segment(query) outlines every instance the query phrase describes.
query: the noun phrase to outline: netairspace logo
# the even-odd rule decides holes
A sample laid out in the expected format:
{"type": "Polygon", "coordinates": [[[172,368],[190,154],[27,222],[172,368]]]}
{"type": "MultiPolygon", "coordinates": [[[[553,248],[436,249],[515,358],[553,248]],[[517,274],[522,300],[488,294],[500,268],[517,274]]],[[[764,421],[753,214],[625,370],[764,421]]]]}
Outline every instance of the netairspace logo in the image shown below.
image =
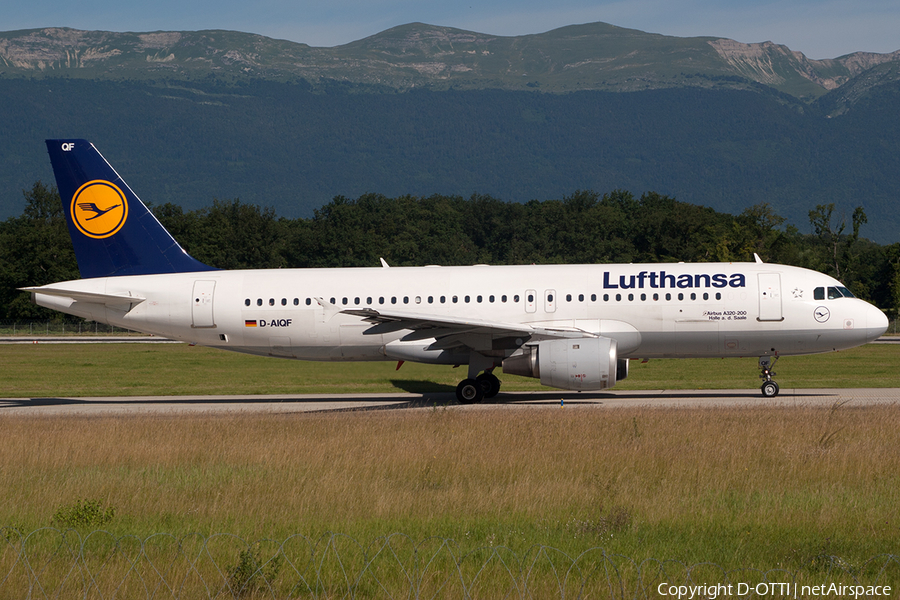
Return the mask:
{"type": "Polygon", "coordinates": [[[818,585],[801,585],[797,583],[760,583],[753,585],[747,583],[700,585],[672,585],[664,581],[657,588],[657,593],[661,596],[690,600],[694,598],[712,600],[723,597],[745,597],[753,594],[757,597],[789,597],[793,598],[819,596],[858,598],[889,596],[893,590],[891,586],[844,585],[835,583],[818,585]]]}

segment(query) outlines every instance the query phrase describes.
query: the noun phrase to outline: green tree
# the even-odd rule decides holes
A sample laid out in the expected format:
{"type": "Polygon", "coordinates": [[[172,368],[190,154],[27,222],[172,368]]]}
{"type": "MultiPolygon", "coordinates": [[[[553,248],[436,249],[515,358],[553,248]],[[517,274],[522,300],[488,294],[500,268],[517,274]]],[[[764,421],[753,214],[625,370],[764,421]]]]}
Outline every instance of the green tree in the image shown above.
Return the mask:
{"type": "MultiPolygon", "coordinates": [[[[863,254],[860,243],[860,228],[868,221],[864,209],[860,206],[856,207],[851,217],[852,233],[846,235],[846,218],[841,218],[839,223],[833,223],[835,205],[831,203],[826,205],[817,205],[815,209],[809,212],[810,223],[819,242],[822,254],[822,265],[827,265],[828,269],[835,278],[843,282],[861,297],[869,297],[869,286],[857,277],[862,265],[861,258],[863,254]]],[[[869,267],[874,257],[870,256],[869,267]]]]}
{"type": "Polygon", "coordinates": [[[49,188],[38,180],[30,190],[23,190],[26,206],[21,216],[8,219],[0,225],[0,312],[1,318],[13,320],[26,319],[50,319],[59,320],[65,317],[61,313],[33,305],[27,293],[16,291],[21,287],[41,285],[80,278],[59,195],[55,187],[49,188]]]}
{"type": "Polygon", "coordinates": [[[195,258],[211,266],[224,269],[277,268],[286,266],[282,253],[285,241],[283,221],[278,219],[271,208],[263,209],[255,205],[243,203],[238,199],[222,201],[216,199],[211,206],[202,209],[191,215],[179,215],[177,210],[167,216],[167,221],[176,223],[176,232],[179,226],[192,229],[184,248],[195,258]]]}

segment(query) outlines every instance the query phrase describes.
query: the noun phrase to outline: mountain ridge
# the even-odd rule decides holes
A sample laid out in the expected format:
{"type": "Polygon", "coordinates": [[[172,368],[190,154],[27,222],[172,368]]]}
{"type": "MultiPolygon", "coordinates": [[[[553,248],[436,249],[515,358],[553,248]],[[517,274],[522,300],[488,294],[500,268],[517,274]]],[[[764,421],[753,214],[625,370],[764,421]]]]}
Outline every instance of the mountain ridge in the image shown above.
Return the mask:
{"type": "Polygon", "coordinates": [[[844,84],[867,69],[900,59],[900,50],[887,54],[858,52],[831,59],[816,60],[775,42],[745,43],[713,36],[680,38],[598,23],[565,26],[543,33],[518,36],[500,36],[411,22],[347,44],[326,48],[227,30],[131,32],[124,33],[53,28],[0,32],[0,76],[79,77],[104,79],[191,78],[214,76],[233,80],[260,77],[286,81],[304,79],[313,84],[336,81],[402,91],[424,87],[431,89],[496,89],[562,92],[591,90],[632,91],[678,87],[727,87],[745,89],[751,84],[762,84],[808,102],[844,84]]]}
{"type": "Polygon", "coordinates": [[[745,44],[721,38],[674,38],[600,23],[576,25],[529,36],[502,37],[413,22],[332,49],[230,31],[117,33],[56,28],[0,33],[0,133],[0,220],[23,210],[22,191],[38,180],[53,181],[42,142],[44,138],[85,137],[97,143],[150,201],[196,209],[213,199],[233,197],[273,208],[286,217],[308,216],[336,196],[355,197],[368,192],[415,196],[484,194],[510,201],[558,199],[578,189],[652,191],[735,214],[755,204],[769,203],[794,226],[808,227],[808,212],[819,204],[835,203],[837,214],[849,215],[862,204],[870,220],[862,235],[882,241],[896,241],[900,223],[895,206],[900,190],[900,158],[894,150],[900,135],[900,61],[892,54],[856,53],[816,62],[775,43],[745,44]]]}

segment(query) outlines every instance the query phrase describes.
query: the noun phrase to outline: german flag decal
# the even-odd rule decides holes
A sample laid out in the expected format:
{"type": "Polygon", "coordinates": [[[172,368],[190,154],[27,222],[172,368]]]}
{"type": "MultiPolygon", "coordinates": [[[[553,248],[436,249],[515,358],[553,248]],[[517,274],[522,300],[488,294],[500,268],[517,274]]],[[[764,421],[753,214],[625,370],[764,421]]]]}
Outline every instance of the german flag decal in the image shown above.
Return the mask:
{"type": "Polygon", "coordinates": [[[255,320],[245,320],[245,327],[257,327],[257,321],[255,320]]]}

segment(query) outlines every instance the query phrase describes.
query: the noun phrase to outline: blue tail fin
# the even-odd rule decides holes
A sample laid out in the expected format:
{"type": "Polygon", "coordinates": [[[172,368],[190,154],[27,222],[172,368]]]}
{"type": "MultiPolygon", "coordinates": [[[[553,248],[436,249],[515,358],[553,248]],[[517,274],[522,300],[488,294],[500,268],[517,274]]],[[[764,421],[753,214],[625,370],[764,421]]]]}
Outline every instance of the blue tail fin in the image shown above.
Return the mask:
{"type": "Polygon", "coordinates": [[[128,275],[158,274],[215,270],[188,255],[134,193],[91,143],[85,140],[46,140],[46,141],[80,271],[82,278],[128,275]]]}

